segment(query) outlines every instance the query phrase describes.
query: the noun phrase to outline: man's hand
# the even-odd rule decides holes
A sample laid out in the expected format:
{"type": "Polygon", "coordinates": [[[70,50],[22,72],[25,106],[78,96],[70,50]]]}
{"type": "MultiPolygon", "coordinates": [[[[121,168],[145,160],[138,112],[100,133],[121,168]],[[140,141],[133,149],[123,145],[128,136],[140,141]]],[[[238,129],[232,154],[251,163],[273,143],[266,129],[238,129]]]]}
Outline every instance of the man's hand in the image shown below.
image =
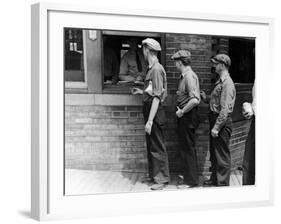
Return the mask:
{"type": "Polygon", "coordinates": [[[218,137],[218,132],[219,134],[218,130],[217,130],[213,128],[211,131],[212,138],[213,137],[215,138],[218,137]]]}
{"type": "Polygon", "coordinates": [[[135,81],[143,81],[143,77],[139,75],[137,76],[135,81]]]}
{"type": "Polygon", "coordinates": [[[207,97],[205,92],[202,90],[200,91],[200,95],[203,101],[205,101],[207,97]]]}
{"type": "Polygon", "coordinates": [[[134,95],[141,94],[143,94],[143,91],[140,89],[135,87],[131,89],[131,93],[134,95]]]}
{"type": "Polygon", "coordinates": [[[243,112],[243,116],[247,119],[252,119],[250,118],[254,115],[253,114],[252,112],[243,112]]]}
{"type": "Polygon", "coordinates": [[[153,125],[153,121],[147,121],[146,125],[145,126],[145,131],[149,136],[151,134],[152,126],[153,125]]]}
{"type": "Polygon", "coordinates": [[[250,103],[246,102],[244,103],[243,104],[242,108],[242,112],[243,116],[247,119],[250,119],[254,114],[252,107],[252,105],[250,103]]]}
{"type": "Polygon", "coordinates": [[[142,72],[137,72],[136,74],[136,78],[135,81],[144,81],[145,74],[142,72]]]}
{"type": "Polygon", "coordinates": [[[177,108],[176,114],[178,118],[180,118],[184,115],[183,110],[178,107],[177,108]]]}

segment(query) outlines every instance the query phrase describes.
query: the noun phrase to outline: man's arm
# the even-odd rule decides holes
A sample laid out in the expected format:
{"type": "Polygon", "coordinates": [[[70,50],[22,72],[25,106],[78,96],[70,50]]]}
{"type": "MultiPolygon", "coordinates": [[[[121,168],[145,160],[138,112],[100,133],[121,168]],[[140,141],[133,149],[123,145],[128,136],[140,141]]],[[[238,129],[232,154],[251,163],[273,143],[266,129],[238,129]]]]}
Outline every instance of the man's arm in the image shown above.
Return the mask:
{"type": "Polygon", "coordinates": [[[199,100],[197,98],[193,98],[189,100],[187,104],[186,104],[182,110],[183,113],[187,113],[188,112],[192,109],[198,105],[199,105],[199,100]]]}
{"type": "Polygon", "coordinates": [[[135,81],[135,77],[134,77],[130,75],[119,74],[119,79],[122,81],[129,81],[127,82],[135,81]]]}
{"type": "Polygon", "coordinates": [[[135,77],[130,75],[129,72],[128,63],[127,59],[126,54],[122,57],[120,65],[119,77],[119,80],[124,81],[134,81],[135,79],[135,77]]]}
{"type": "Polygon", "coordinates": [[[186,105],[185,105],[183,109],[179,109],[181,108],[177,107],[178,110],[176,112],[177,117],[181,118],[184,114],[185,113],[189,112],[190,110],[199,104],[199,100],[197,98],[193,98],[191,99],[190,99],[186,105]]]}
{"type": "Polygon", "coordinates": [[[142,90],[138,88],[135,87],[131,89],[131,93],[134,95],[140,94],[141,96],[143,94],[143,90],[142,90]]]}
{"type": "Polygon", "coordinates": [[[158,97],[154,97],[152,103],[152,105],[150,111],[148,120],[145,126],[145,130],[149,135],[151,134],[152,124],[153,126],[153,121],[158,109],[160,100],[158,97]]]}
{"type": "Polygon", "coordinates": [[[149,117],[145,127],[145,131],[149,134],[151,133],[152,123],[153,125],[153,120],[157,112],[162,94],[164,89],[163,81],[163,77],[160,70],[154,70],[152,76],[152,94],[153,98],[152,105],[150,111],[149,117]]]}
{"type": "Polygon", "coordinates": [[[160,100],[158,99],[160,98],[154,97],[152,102],[152,106],[151,107],[149,116],[148,121],[153,121],[154,118],[158,109],[160,100]]]}
{"type": "Polygon", "coordinates": [[[227,119],[229,113],[230,113],[233,111],[235,96],[236,95],[234,87],[230,83],[223,85],[220,102],[221,109],[218,116],[216,120],[216,122],[213,128],[214,131],[219,132],[221,128],[225,123],[227,119]]]}
{"type": "Polygon", "coordinates": [[[183,113],[187,113],[188,112],[192,109],[198,105],[199,105],[200,101],[200,95],[199,82],[198,78],[196,74],[192,74],[191,76],[185,76],[185,81],[186,89],[188,90],[188,94],[189,100],[187,104],[185,105],[183,109],[182,108],[183,113]]]}

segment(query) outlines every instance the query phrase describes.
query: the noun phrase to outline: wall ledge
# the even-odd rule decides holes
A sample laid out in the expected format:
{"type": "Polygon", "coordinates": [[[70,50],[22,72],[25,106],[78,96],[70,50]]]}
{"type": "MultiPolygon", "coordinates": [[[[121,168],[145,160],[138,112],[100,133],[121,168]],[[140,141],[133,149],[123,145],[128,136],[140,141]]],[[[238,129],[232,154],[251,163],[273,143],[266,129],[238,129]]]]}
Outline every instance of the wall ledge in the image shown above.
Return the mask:
{"type": "Polygon", "coordinates": [[[65,94],[65,105],[74,105],[72,106],[78,105],[76,106],[83,105],[102,105],[107,106],[124,105],[141,106],[142,104],[142,96],[138,96],[119,94],[67,94],[69,93],[65,94]]]}

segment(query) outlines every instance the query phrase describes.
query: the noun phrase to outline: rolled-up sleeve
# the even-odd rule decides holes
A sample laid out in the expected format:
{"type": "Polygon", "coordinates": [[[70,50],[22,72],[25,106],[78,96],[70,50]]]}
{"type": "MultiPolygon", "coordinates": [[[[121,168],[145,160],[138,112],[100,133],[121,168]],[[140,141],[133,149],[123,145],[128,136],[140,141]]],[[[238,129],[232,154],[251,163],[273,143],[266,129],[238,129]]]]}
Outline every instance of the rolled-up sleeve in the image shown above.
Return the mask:
{"type": "Polygon", "coordinates": [[[220,111],[215,124],[214,127],[215,130],[220,131],[220,130],[225,123],[227,119],[229,114],[233,112],[236,95],[236,91],[234,86],[232,83],[226,82],[224,83],[223,83],[220,101],[220,111]]]}
{"type": "Polygon", "coordinates": [[[152,84],[152,96],[155,97],[159,98],[161,101],[161,96],[164,90],[164,83],[162,71],[158,69],[154,69],[152,72],[151,76],[152,84]]]}

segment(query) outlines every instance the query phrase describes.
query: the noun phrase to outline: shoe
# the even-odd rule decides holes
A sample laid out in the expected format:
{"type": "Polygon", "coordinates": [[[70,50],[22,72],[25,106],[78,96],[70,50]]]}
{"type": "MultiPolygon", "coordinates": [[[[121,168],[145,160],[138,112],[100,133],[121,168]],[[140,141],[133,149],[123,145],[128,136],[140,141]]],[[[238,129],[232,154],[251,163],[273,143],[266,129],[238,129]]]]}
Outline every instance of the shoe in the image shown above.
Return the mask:
{"type": "Polygon", "coordinates": [[[186,184],[184,180],[182,179],[178,179],[177,184],[178,185],[185,185],[186,184]]]}
{"type": "Polygon", "coordinates": [[[153,190],[163,190],[166,186],[168,183],[164,183],[160,184],[156,183],[157,184],[153,184],[150,189],[153,190]]]}
{"type": "Polygon", "coordinates": [[[182,185],[177,185],[177,188],[180,189],[186,189],[198,187],[198,184],[190,184],[192,185],[184,184],[180,184],[182,185]]]}
{"type": "Polygon", "coordinates": [[[216,186],[216,183],[212,180],[208,179],[210,180],[205,180],[203,184],[203,185],[208,186],[216,186]]]}

